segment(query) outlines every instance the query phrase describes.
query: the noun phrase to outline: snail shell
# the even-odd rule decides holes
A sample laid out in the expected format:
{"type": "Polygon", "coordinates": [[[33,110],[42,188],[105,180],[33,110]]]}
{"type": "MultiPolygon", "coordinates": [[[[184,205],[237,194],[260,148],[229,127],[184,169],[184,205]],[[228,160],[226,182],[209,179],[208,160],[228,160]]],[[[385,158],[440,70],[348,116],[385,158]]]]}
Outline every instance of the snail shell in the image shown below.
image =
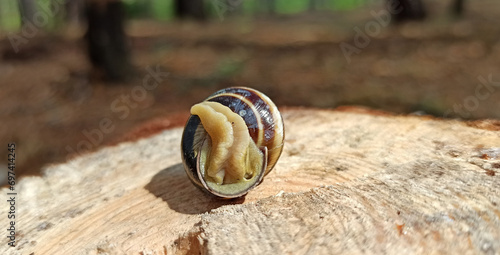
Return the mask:
{"type": "Polygon", "coordinates": [[[191,109],[191,116],[187,122],[183,133],[181,145],[182,157],[185,170],[190,180],[198,187],[222,198],[231,198],[243,196],[262,181],[263,177],[273,169],[283,149],[284,127],[281,115],[274,103],[264,94],[254,89],[242,87],[232,87],[217,91],[201,103],[194,105],[191,109]]]}

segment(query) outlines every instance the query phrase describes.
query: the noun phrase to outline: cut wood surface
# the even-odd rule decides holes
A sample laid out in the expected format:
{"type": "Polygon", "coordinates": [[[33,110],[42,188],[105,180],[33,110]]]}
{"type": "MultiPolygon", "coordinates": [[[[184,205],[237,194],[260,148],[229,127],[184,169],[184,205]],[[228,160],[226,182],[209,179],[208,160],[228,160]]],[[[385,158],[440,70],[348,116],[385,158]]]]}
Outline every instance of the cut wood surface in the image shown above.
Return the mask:
{"type": "MultiPolygon", "coordinates": [[[[232,200],[221,200],[204,193],[192,185],[184,172],[180,155],[181,128],[166,130],[158,134],[132,142],[126,142],[75,158],[67,163],[46,167],[43,177],[26,177],[16,185],[18,195],[16,221],[18,231],[16,248],[1,245],[0,254],[285,254],[354,254],[367,253],[390,254],[500,254],[500,126],[497,121],[465,122],[418,116],[395,116],[368,110],[346,108],[338,110],[290,109],[283,111],[286,133],[284,151],[274,170],[265,178],[263,183],[243,198],[232,200]]],[[[0,206],[1,217],[6,225],[7,206],[0,206]]]]}

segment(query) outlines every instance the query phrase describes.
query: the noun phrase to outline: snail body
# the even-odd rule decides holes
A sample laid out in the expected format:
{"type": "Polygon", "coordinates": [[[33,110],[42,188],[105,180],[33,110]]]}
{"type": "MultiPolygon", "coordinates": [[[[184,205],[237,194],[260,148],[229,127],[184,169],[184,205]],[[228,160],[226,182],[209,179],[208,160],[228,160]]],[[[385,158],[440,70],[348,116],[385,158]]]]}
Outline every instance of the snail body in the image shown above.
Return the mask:
{"type": "Polygon", "coordinates": [[[242,196],[261,182],[264,176],[268,174],[274,167],[283,149],[284,127],[281,115],[274,103],[265,95],[257,90],[241,87],[232,87],[217,91],[202,102],[193,106],[191,110],[191,116],[187,122],[183,133],[181,145],[182,157],[185,170],[190,180],[198,187],[222,198],[232,198],[242,196]]]}

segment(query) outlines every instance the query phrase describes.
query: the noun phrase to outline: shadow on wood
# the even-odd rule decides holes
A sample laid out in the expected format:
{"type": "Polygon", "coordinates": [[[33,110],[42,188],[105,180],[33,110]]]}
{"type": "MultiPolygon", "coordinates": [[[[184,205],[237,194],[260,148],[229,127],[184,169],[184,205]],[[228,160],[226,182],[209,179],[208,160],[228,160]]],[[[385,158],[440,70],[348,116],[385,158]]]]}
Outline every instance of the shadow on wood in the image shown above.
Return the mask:
{"type": "Polygon", "coordinates": [[[186,175],[183,168],[182,164],[177,164],[162,170],[152,177],[151,181],[145,187],[149,192],[165,201],[171,209],[183,214],[201,214],[224,205],[240,204],[245,201],[245,197],[225,200],[217,198],[202,191],[192,184],[186,175]]]}

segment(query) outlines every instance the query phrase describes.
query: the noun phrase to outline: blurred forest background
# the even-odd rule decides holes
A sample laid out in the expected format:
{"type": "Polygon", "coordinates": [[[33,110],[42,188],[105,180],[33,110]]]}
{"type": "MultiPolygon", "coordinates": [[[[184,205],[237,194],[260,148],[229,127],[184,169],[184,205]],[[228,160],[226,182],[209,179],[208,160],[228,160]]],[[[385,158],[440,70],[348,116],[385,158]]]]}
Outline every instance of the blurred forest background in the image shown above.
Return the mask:
{"type": "MultiPolygon", "coordinates": [[[[294,106],[333,108],[342,105],[360,105],[391,112],[407,114],[430,114],[438,117],[471,119],[486,118],[500,119],[500,2],[496,0],[122,0],[0,0],[0,136],[1,146],[16,142],[16,171],[18,175],[37,175],[45,164],[64,161],[76,155],[138,136],[138,127],[146,125],[152,133],[168,127],[183,125],[189,115],[189,107],[219,89],[230,86],[246,86],[258,89],[270,96],[279,107],[294,106]]],[[[0,160],[1,182],[5,183],[7,167],[7,147],[0,160]]]]}

